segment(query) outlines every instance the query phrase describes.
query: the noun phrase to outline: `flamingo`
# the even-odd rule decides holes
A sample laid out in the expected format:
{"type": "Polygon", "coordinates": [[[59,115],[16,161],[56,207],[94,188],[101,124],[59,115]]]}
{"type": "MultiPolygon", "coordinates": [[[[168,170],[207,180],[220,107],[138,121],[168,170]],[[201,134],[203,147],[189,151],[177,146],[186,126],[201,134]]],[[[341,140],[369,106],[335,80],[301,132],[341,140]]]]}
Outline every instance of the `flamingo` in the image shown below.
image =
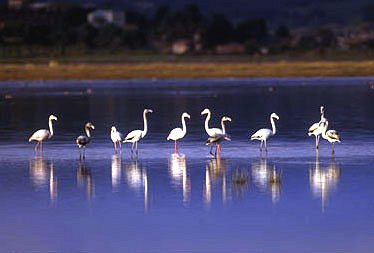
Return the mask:
{"type": "Polygon", "coordinates": [[[209,153],[215,157],[218,155],[219,158],[220,154],[220,143],[224,140],[231,141],[231,140],[230,136],[226,134],[225,123],[225,121],[232,121],[230,117],[224,116],[221,119],[222,134],[217,134],[214,136],[208,138],[206,144],[207,145],[212,145],[209,153]],[[216,146],[216,151],[213,155],[212,151],[214,143],[216,146]]]}
{"type": "Polygon", "coordinates": [[[201,115],[203,115],[207,114],[205,122],[205,129],[207,133],[210,137],[213,137],[217,135],[222,135],[223,133],[222,129],[216,128],[209,128],[209,121],[211,117],[211,111],[208,109],[204,109],[201,113],[201,115]]]}
{"type": "Polygon", "coordinates": [[[191,119],[189,118],[191,118],[189,114],[186,112],[184,112],[181,117],[182,124],[182,128],[174,128],[169,134],[167,138],[167,140],[173,140],[174,142],[174,149],[175,153],[179,153],[179,147],[177,141],[185,137],[187,131],[186,126],[185,118],[191,119]]]}
{"type": "Polygon", "coordinates": [[[37,154],[38,147],[40,144],[40,150],[42,153],[43,147],[42,145],[43,141],[50,139],[53,135],[54,132],[53,131],[52,121],[55,120],[57,121],[57,117],[53,115],[51,115],[50,114],[48,124],[49,122],[49,130],[45,129],[40,129],[33,133],[29,139],[28,141],[30,142],[34,140],[35,141],[37,141],[37,143],[35,146],[35,151],[37,154]]]}
{"type": "MultiPolygon", "coordinates": [[[[86,136],[82,135],[78,136],[76,140],[76,144],[77,144],[79,149],[81,150],[83,147],[83,158],[85,158],[85,150],[86,146],[90,143],[91,139],[90,129],[95,130],[95,126],[91,123],[89,122],[85,124],[85,130],[86,136]]],[[[80,159],[82,155],[80,152],[80,159]]]]}
{"type": "Polygon", "coordinates": [[[335,130],[328,130],[327,131],[329,122],[327,121],[323,123],[323,127],[322,138],[328,141],[332,146],[332,154],[334,154],[334,146],[336,142],[340,143],[341,142],[341,138],[339,133],[335,130]]]}
{"type": "Polygon", "coordinates": [[[123,143],[132,143],[131,150],[132,155],[134,151],[134,148],[135,146],[136,154],[138,154],[138,142],[143,138],[144,138],[147,133],[148,130],[147,125],[147,113],[151,113],[154,112],[150,109],[145,109],[143,112],[144,129],[142,130],[134,130],[127,134],[123,143]]]}
{"type": "Polygon", "coordinates": [[[123,139],[123,134],[118,131],[117,130],[115,126],[112,126],[111,129],[111,139],[114,145],[115,153],[117,150],[117,144],[119,144],[121,151],[122,149],[122,145],[121,143],[123,139]]]}
{"type": "Polygon", "coordinates": [[[270,120],[272,127],[272,129],[273,130],[264,128],[259,130],[256,132],[251,136],[251,140],[261,140],[260,149],[262,152],[262,148],[264,142],[265,147],[265,151],[267,151],[267,141],[270,137],[275,135],[276,133],[276,128],[274,120],[275,119],[279,120],[279,116],[275,113],[272,113],[270,116],[270,120]]]}
{"type": "Polygon", "coordinates": [[[321,106],[320,109],[320,121],[317,123],[315,123],[309,128],[308,133],[309,136],[314,135],[316,140],[316,148],[318,151],[319,145],[320,135],[321,135],[323,131],[323,127],[322,123],[325,122],[326,122],[326,118],[324,116],[324,106],[321,106]]]}

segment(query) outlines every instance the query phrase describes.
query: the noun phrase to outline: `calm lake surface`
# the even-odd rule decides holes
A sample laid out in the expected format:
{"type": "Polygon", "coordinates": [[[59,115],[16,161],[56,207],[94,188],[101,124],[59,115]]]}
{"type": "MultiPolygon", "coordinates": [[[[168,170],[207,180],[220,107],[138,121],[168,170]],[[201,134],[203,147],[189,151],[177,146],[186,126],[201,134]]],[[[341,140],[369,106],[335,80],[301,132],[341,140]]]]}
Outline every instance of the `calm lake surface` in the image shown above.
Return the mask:
{"type": "Polygon", "coordinates": [[[45,82],[0,82],[0,252],[374,252],[374,78],[324,78],[306,79],[292,79],[129,81],[45,82]],[[150,107],[154,112],[148,116],[149,133],[139,144],[139,156],[137,160],[131,159],[129,146],[124,146],[121,154],[115,155],[110,137],[110,129],[113,124],[123,133],[143,128],[142,110],[150,107]],[[212,110],[211,127],[219,127],[220,117],[229,115],[233,121],[227,123],[227,130],[233,141],[223,143],[221,158],[216,160],[209,155],[209,147],[205,146],[204,117],[199,114],[205,107],[212,110]],[[331,155],[330,145],[323,140],[317,157],[314,147],[314,138],[307,135],[308,126],[319,121],[319,106],[324,104],[329,125],[340,132],[343,142],[335,147],[335,156],[331,155]],[[26,142],[34,130],[48,127],[48,116],[51,112],[59,118],[54,124],[55,136],[45,144],[43,157],[35,157],[34,144],[26,142]],[[276,124],[278,132],[268,143],[268,153],[260,155],[259,142],[249,142],[249,136],[259,128],[270,127],[269,114],[275,111],[281,118],[276,124]],[[180,143],[182,156],[173,155],[173,143],[165,141],[170,129],[181,126],[180,115],[185,111],[191,114],[191,120],[187,121],[187,135],[180,143]],[[83,125],[90,120],[96,127],[84,161],[80,161],[74,138],[83,133],[83,125]],[[280,181],[270,182],[273,171],[282,177],[280,181]]]}

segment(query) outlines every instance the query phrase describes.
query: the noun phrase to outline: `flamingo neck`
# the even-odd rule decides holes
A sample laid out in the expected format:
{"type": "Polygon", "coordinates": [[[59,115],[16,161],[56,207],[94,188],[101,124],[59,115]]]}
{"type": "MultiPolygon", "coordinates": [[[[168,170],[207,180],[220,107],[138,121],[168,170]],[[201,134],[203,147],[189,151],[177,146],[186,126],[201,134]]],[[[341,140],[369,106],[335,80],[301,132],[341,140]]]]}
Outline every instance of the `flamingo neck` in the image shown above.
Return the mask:
{"type": "Polygon", "coordinates": [[[144,126],[144,130],[142,132],[142,137],[144,137],[147,133],[148,129],[147,125],[147,121],[146,112],[144,112],[143,115],[144,126]]]}
{"type": "Polygon", "coordinates": [[[222,133],[225,135],[225,127],[224,120],[221,120],[222,133]]]}
{"type": "Polygon", "coordinates": [[[183,135],[185,135],[187,130],[186,131],[186,126],[185,117],[182,117],[182,129],[183,135]]]}
{"type": "Polygon", "coordinates": [[[328,122],[326,120],[326,122],[323,129],[322,134],[322,138],[327,139],[326,133],[327,131],[328,126],[328,122]]]}
{"type": "Polygon", "coordinates": [[[209,131],[210,129],[208,124],[211,117],[211,115],[210,111],[209,111],[206,118],[205,123],[205,129],[209,136],[209,131]]]}
{"type": "Polygon", "coordinates": [[[50,137],[48,138],[51,138],[53,136],[54,132],[53,131],[52,120],[49,120],[49,125],[50,137]]]}
{"type": "Polygon", "coordinates": [[[272,134],[275,135],[276,133],[276,128],[275,124],[274,119],[273,117],[270,117],[270,119],[272,127],[272,134]]]}
{"type": "Polygon", "coordinates": [[[89,137],[90,138],[91,137],[89,128],[87,127],[85,127],[85,132],[88,138],[89,137]]]}

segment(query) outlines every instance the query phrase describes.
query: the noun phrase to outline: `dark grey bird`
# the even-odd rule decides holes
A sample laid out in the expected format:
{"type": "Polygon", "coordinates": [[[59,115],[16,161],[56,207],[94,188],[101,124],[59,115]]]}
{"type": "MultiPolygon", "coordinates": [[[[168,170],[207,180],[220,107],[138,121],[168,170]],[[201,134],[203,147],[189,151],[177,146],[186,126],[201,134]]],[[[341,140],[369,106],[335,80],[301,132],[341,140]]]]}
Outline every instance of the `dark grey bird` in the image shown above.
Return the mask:
{"type": "Polygon", "coordinates": [[[220,150],[221,152],[220,144],[223,140],[230,141],[231,141],[231,137],[230,136],[226,134],[225,123],[223,122],[228,121],[232,122],[231,121],[231,118],[226,116],[225,116],[221,118],[222,133],[217,133],[209,137],[206,142],[206,145],[211,145],[210,154],[215,157],[220,157],[220,150]],[[216,146],[215,153],[212,152],[215,145],[215,148],[216,146]]]}
{"type": "Polygon", "coordinates": [[[85,158],[85,150],[86,146],[90,143],[91,139],[90,129],[95,130],[95,126],[91,123],[89,122],[87,123],[86,123],[84,128],[85,130],[86,135],[81,135],[77,137],[76,142],[80,150],[80,158],[82,158],[82,147],[83,149],[83,158],[85,158]]]}

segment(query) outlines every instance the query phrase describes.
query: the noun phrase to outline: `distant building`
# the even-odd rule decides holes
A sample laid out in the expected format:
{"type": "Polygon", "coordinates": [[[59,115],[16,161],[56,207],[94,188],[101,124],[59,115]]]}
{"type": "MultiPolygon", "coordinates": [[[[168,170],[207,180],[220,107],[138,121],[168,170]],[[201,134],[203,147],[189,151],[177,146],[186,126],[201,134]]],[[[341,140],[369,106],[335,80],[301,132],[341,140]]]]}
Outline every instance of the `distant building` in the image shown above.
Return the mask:
{"type": "Polygon", "coordinates": [[[187,53],[190,49],[190,41],[188,40],[180,39],[182,40],[178,40],[172,43],[172,53],[174,54],[181,55],[187,53]]]}
{"type": "Polygon", "coordinates": [[[27,3],[29,1],[25,0],[8,0],[8,8],[11,9],[20,9],[24,7],[27,3]]]}
{"type": "Polygon", "coordinates": [[[88,23],[92,25],[93,27],[98,28],[111,24],[119,27],[123,27],[125,24],[125,16],[124,12],[120,11],[108,10],[96,10],[88,14],[87,19],[88,23]]]}
{"type": "Polygon", "coordinates": [[[225,44],[217,45],[215,49],[216,54],[242,54],[246,52],[246,49],[244,44],[238,43],[228,43],[230,44],[225,44]]]}

